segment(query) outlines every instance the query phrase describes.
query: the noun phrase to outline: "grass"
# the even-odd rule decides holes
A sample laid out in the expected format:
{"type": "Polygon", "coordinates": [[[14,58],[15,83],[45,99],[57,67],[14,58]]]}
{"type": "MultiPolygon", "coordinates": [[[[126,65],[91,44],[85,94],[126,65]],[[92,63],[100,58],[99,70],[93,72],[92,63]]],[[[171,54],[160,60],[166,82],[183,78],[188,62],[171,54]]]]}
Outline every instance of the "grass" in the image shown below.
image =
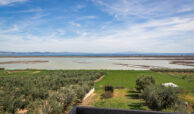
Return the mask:
{"type": "Polygon", "coordinates": [[[185,80],[175,77],[174,77],[167,73],[160,73],[149,71],[135,71],[129,70],[131,71],[107,71],[107,73],[105,77],[102,80],[95,84],[95,89],[97,90],[102,88],[99,88],[105,85],[111,85],[115,87],[120,86],[122,86],[129,89],[134,89],[135,87],[136,79],[140,76],[142,75],[147,76],[153,76],[155,79],[157,84],[165,83],[168,82],[172,82],[176,84],[180,87],[184,89],[192,92],[193,94],[194,90],[194,82],[192,81],[185,80]]]}
{"type": "Polygon", "coordinates": [[[136,80],[139,76],[143,75],[146,76],[153,76],[157,84],[172,82],[176,84],[185,91],[187,91],[188,92],[185,98],[186,101],[193,103],[194,89],[194,81],[183,79],[176,76],[174,75],[180,75],[180,73],[177,73],[172,75],[172,73],[157,72],[147,71],[135,71],[131,70],[129,71],[118,70],[114,71],[106,71],[107,73],[105,77],[100,81],[95,84],[95,88],[96,90],[95,92],[96,96],[94,101],[93,106],[100,107],[112,108],[127,109],[150,110],[149,109],[147,106],[146,107],[143,100],[138,98],[137,94],[135,90],[136,80]],[[120,86],[120,87],[124,87],[126,89],[115,89],[113,97],[109,99],[104,99],[100,96],[103,94],[104,90],[103,91],[105,85],[111,85],[116,88],[120,86]]]}
{"type": "MultiPolygon", "coordinates": [[[[193,104],[194,106],[194,83],[193,76],[194,78],[194,73],[190,73],[164,72],[142,71],[138,71],[128,70],[130,71],[122,70],[104,70],[106,73],[105,77],[101,80],[99,82],[95,83],[95,97],[93,97],[93,102],[91,102],[90,106],[102,107],[111,108],[128,109],[149,110],[149,108],[145,105],[143,100],[138,98],[137,93],[135,90],[136,79],[140,76],[142,75],[147,76],[153,76],[157,84],[165,83],[168,82],[172,82],[176,84],[186,92],[180,96],[183,98],[188,102],[193,104]],[[113,97],[108,99],[104,99],[100,96],[104,93],[104,88],[102,88],[106,85],[111,85],[116,88],[119,87],[124,87],[124,89],[116,89],[115,88],[113,97]],[[187,78],[183,78],[181,77],[186,77],[187,78]]],[[[40,75],[50,73],[57,71],[58,70],[0,70],[0,76],[21,76],[23,75],[27,76],[36,75],[40,75]],[[36,72],[39,71],[41,72],[36,72]]],[[[77,70],[75,70],[67,70],[67,72],[73,72],[77,70]]],[[[89,72],[95,70],[86,70],[89,72]]],[[[103,70],[98,70],[101,71],[103,70]]]]}
{"type": "Polygon", "coordinates": [[[143,106],[144,102],[143,100],[138,98],[137,93],[133,91],[129,91],[128,89],[115,89],[114,93],[112,98],[106,99],[102,99],[102,97],[100,95],[104,92],[102,91],[97,91],[96,94],[97,92],[96,98],[98,99],[96,103],[93,105],[96,107],[113,108],[130,109],[149,110],[148,109],[144,104],[143,106]]]}

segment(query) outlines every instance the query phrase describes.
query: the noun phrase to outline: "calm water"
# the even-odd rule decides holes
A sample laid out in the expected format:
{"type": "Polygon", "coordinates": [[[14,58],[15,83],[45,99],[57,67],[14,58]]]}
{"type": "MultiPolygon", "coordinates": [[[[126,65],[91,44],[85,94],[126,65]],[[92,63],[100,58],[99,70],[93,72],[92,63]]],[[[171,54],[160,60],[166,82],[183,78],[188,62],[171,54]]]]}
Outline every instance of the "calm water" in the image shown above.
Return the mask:
{"type": "MultiPolygon", "coordinates": [[[[187,66],[171,64],[169,63],[173,60],[143,60],[146,59],[152,59],[155,57],[25,57],[16,58],[12,57],[14,58],[0,58],[0,62],[15,61],[34,61],[39,60],[43,61],[47,61],[49,62],[38,63],[20,64],[22,63],[8,64],[0,64],[0,68],[13,69],[28,69],[26,68],[33,69],[121,69],[126,70],[130,69],[137,70],[144,70],[152,68],[194,68],[193,66],[187,66]]],[[[190,60],[190,61],[194,61],[194,60],[190,60]]]]}

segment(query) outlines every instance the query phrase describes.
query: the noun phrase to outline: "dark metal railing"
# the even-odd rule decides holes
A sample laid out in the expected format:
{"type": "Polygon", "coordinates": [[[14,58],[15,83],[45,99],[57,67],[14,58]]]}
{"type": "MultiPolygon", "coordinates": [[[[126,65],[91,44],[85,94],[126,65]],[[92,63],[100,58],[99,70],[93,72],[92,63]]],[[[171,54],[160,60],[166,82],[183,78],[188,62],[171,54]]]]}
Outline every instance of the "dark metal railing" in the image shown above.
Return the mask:
{"type": "Polygon", "coordinates": [[[174,113],[165,112],[151,111],[135,110],[131,110],[117,109],[102,108],[88,107],[82,106],[78,106],[73,108],[72,109],[68,114],[176,114],[174,113]]]}

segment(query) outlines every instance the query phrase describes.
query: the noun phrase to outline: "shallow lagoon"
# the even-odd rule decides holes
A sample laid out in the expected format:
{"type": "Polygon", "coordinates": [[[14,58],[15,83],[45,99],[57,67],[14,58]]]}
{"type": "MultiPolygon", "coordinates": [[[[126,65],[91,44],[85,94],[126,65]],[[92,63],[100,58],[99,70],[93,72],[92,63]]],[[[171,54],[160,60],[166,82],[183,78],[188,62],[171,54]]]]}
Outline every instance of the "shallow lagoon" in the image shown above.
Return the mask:
{"type": "MultiPolygon", "coordinates": [[[[144,70],[152,68],[181,68],[179,69],[186,68],[194,68],[194,66],[189,66],[173,64],[169,64],[177,57],[170,58],[154,57],[0,57],[0,62],[22,61],[49,61],[47,62],[43,62],[37,63],[39,62],[33,63],[18,63],[4,64],[0,64],[0,68],[13,69],[69,69],[100,69],[125,70],[144,70]]],[[[190,61],[194,62],[194,60],[183,60],[186,61],[190,61]]]]}

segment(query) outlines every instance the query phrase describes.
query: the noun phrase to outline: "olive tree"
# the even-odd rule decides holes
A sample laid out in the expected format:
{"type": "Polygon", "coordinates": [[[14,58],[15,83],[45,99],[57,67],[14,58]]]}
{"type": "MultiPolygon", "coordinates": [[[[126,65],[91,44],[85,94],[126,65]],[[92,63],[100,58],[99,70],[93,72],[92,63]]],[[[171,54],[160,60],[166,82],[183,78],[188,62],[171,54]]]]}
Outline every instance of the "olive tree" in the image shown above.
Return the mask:
{"type": "Polygon", "coordinates": [[[144,90],[147,86],[154,85],[155,83],[155,81],[153,77],[151,76],[142,76],[138,77],[138,79],[136,81],[136,90],[138,90],[140,92],[144,90]]]}

